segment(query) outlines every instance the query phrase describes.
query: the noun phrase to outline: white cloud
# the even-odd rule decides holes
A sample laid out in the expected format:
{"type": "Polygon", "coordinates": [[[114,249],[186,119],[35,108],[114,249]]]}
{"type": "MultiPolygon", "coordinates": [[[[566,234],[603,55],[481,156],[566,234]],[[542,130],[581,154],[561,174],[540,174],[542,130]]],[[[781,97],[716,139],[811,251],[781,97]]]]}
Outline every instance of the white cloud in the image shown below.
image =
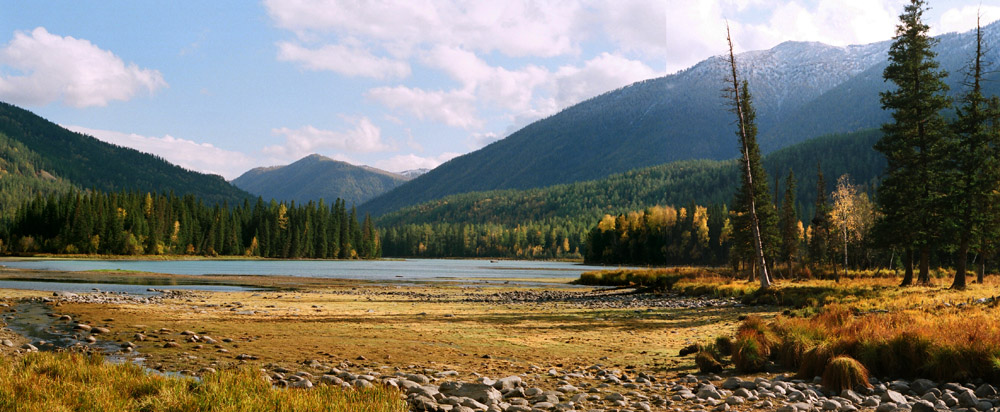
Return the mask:
{"type": "Polygon", "coordinates": [[[100,140],[120,146],[132,148],[140,151],[157,155],[172,163],[188,169],[205,173],[218,174],[228,179],[233,179],[254,166],[254,160],[240,152],[226,150],[207,143],[199,143],[192,140],[178,138],[168,135],[161,137],[153,137],[107,130],[95,129],[70,125],[62,127],[76,132],[92,136],[100,140]]]}
{"type": "Polygon", "coordinates": [[[354,128],[346,131],[336,131],[324,130],[308,125],[297,129],[279,128],[271,130],[274,135],[284,136],[285,144],[268,146],[263,149],[264,153],[281,159],[294,160],[322,149],[335,149],[353,152],[376,152],[394,150],[391,146],[382,141],[381,129],[375,125],[367,117],[351,118],[347,117],[347,121],[353,124],[354,128]]]}
{"type": "Polygon", "coordinates": [[[446,152],[437,156],[431,157],[423,157],[413,154],[397,155],[385,160],[380,160],[375,163],[375,167],[385,170],[398,173],[403,171],[423,168],[432,169],[449,160],[460,155],[460,153],[446,152]]]}
{"type": "Polygon", "coordinates": [[[378,79],[399,78],[404,78],[410,75],[410,66],[406,62],[375,56],[366,50],[347,46],[340,44],[323,46],[317,49],[310,49],[288,42],[279,42],[278,46],[279,50],[278,60],[297,62],[301,64],[307,69],[316,71],[327,70],[354,77],[370,77],[378,79]]]}
{"type": "Polygon", "coordinates": [[[402,109],[422,120],[427,119],[438,121],[450,126],[468,129],[482,127],[483,121],[476,115],[475,102],[475,95],[460,90],[450,91],[427,91],[417,88],[411,88],[403,86],[383,87],[373,89],[367,92],[367,97],[393,109],[402,109]]]}
{"type": "Polygon", "coordinates": [[[564,66],[559,69],[554,76],[555,91],[554,96],[557,105],[560,109],[608,91],[616,89],[639,81],[655,77],[659,74],[640,61],[627,59],[621,56],[607,53],[603,53],[597,57],[586,62],[583,67],[564,66]]]}
{"type": "Polygon", "coordinates": [[[579,46],[573,35],[582,29],[577,27],[583,7],[579,1],[554,0],[549,1],[515,0],[499,2],[480,1],[390,0],[375,2],[350,2],[331,0],[264,0],[270,15],[278,26],[296,32],[300,38],[314,38],[316,33],[332,33],[342,36],[354,36],[375,39],[391,44],[397,53],[408,53],[415,45],[426,44],[463,45],[468,49],[485,52],[497,51],[509,56],[535,56],[548,57],[578,52],[579,46]]]}
{"type": "Polygon", "coordinates": [[[931,28],[933,33],[938,34],[952,32],[964,32],[975,29],[976,26],[977,16],[981,16],[981,24],[984,26],[997,20],[1000,19],[1000,7],[996,6],[985,6],[971,5],[969,6],[952,8],[947,10],[941,15],[939,24],[931,28]]]}
{"type": "Polygon", "coordinates": [[[486,133],[473,133],[470,137],[469,142],[472,149],[475,150],[486,146],[494,142],[501,140],[502,136],[492,132],[488,132],[486,133]]]}
{"type": "Polygon", "coordinates": [[[13,38],[0,52],[0,69],[8,68],[0,72],[0,98],[21,105],[44,105],[60,100],[73,107],[105,106],[111,101],[128,101],[140,92],[152,93],[167,85],[159,71],[148,69],[141,69],[133,63],[127,65],[112,52],[101,49],[87,40],[50,34],[44,27],[38,27],[30,33],[16,31],[13,38]]]}

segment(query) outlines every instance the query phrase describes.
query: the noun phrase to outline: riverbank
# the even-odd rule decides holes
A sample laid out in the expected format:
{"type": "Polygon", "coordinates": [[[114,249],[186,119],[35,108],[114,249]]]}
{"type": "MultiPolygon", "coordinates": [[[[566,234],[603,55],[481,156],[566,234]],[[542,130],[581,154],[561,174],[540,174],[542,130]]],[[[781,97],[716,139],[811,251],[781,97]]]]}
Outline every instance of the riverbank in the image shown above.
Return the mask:
{"type": "Polygon", "coordinates": [[[971,407],[1000,404],[976,379],[917,384],[878,374],[872,389],[856,388],[856,398],[831,389],[809,376],[796,377],[797,370],[782,369],[777,358],[733,388],[724,382],[736,371],[727,366],[721,375],[699,373],[692,345],[706,346],[720,336],[736,336],[746,317],[789,326],[789,319],[819,319],[831,304],[840,318],[866,319],[908,313],[930,316],[990,310],[992,300],[980,304],[976,297],[996,289],[995,282],[956,292],[931,286],[901,289],[893,286],[894,279],[845,279],[840,284],[819,280],[784,282],[764,296],[743,280],[689,276],[672,283],[674,291],[642,292],[634,288],[572,287],[554,281],[542,284],[474,281],[403,283],[273,276],[188,276],[125,272],[56,272],[0,270],[0,276],[89,281],[105,277],[127,282],[160,281],[183,282],[210,279],[218,282],[271,289],[233,292],[185,291],[155,298],[108,298],[108,293],[58,294],[0,289],[5,302],[42,301],[53,314],[105,332],[80,334],[120,346],[125,358],[141,358],[145,367],[192,376],[249,366],[261,370],[276,387],[336,386],[351,388],[385,385],[397,387],[413,407],[451,411],[467,399],[508,411],[566,409],[570,403],[578,410],[713,410],[740,409],[820,408],[837,403],[839,410],[905,408],[946,405],[970,388],[976,397],[971,407]]]}

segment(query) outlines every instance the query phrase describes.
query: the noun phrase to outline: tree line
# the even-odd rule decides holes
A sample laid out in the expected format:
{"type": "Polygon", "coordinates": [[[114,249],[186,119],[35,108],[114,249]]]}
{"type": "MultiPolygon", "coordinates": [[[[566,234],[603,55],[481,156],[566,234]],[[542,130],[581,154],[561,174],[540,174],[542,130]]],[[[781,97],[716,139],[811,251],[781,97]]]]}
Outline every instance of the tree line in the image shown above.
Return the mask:
{"type": "Polygon", "coordinates": [[[226,204],[209,206],[193,195],[156,194],[136,192],[105,193],[97,191],[75,192],[60,194],[38,195],[18,208],[12,218],[4,219],[0,229],[0,252],[9,253],[104,254],[115,255],[163,255],[254,256],[272,258],[337,258],[341,259],[374,258],[381,256],[381,243],[378,231],[367,215],[360,224],[355,207],[347,208],[345,202],[339,199],[329,206],[322,201],[302,204],[257,200],[252,203],[248,200],[233,208],[226,204]]]}
{"type": "Polygon", "coordinates": [[[398,224],[383,229],[382,247],[385,256],[402,257],[495,257],[533,259],[577,259],[582,256],[586,235],[586,224],[569,219],[551,219],[546,221],[510,225],[494,223],[450,223],[446,222],[398,224]]]}

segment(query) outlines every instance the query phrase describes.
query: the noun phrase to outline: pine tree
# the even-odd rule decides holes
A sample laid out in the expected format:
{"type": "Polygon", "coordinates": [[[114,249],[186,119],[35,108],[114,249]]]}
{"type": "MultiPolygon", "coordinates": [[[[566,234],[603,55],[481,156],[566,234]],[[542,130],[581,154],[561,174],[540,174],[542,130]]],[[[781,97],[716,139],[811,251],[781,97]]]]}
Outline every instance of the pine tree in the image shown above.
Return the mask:
{"type": "MultiPolygon", "coordinates": [[[[883,216],[879,233],[883,245],[918,249],[920,258],[919,281],[923,283],[929,282],[929,261],[932,246],[941,232],[945,211],[943,202],[946,183],[946,147],[948,128],[940,112],[950,106],[945,94],[947,87],[943,81],[947,73],[939,69],[932,47],[936,41],[928,35],[929,28],[922,19],[926,3],[922,0],[911,0],[904,10],[889,52],[889,63],[883,74],[885,80],[892,82],[896,87],[881,94],[882,108],[892,112],[892,122],[882,125],[883,137],[874,147],[887,158],[886,175],[878,189],[878,201],[883,216]]],[[[907,285],[912,280],[907,278],[902,285],[907,285]]]]}
{"type": "Polygon", "coordinates": [[[800,240],[799,236],[798,219],[795,206],[795,197],[796,183],[793,172],[790,170],[785,183],[785,192],[780,212],[779,223],[781,238],[781,257],[788,265],[790,273],[791,272],[794,259],[798,254],[800,240]]]}
{"type": "Polygon", "coordinates": [[[817,193],[814,208],[814,216],[811,222],[811,237],[809,241],[809,257],[812,265],[817,266],[826,262],[828,248],[830,228],[829,211],[825,181],[821,166],[817,163],[817,193]]]}
{"type": "Polygon", "coordinates": [[[743,224],[734,225],[738,233],[749,231],[752,235],[751,240],[755,253],[754,259],[755,265],[760,271],[760,285],[762,289],[769,287],[772,282],[767,262],[767,256],[776,236],[776,216],[767,188],[767,177],[761,164],[759,148],[756,141],[757,128],[755,122],[755,112],[753,108],[748,84],[745,80],[740,84],[737,74],[737,67],[731,38],[727,25],[727,40],[729,47],[729,58],[732,86],[731,92],[734,102],[734,110],[737,115],[739,130],[737,134],[740,140],[743,166],[742,185],[738,192],[734,209],[743,224]]]}
{"type": "Polygon", "coordinates": [[[990,229],[986,227],[990,222],[988,211],[999,200],[997,194],[1000,189],[999,157],[1000,138],[990,125],[997,125],[997,113],[991,110],[982,92],[983,60],[983,34],[977,17],[976,44],[975,54],[970,70],[970,90],[962,97],[962,106],[957,109],[957,118],[952,125],[955,140],[951,158],[955,163],[957,177],[951,191],[949,202],[953,208],[954,228],[958,232],[959,242],[956,259],[956,269],[952,289],[964,289],[966,285],[966,275],[969,249],[972,242],[990,229]]]}

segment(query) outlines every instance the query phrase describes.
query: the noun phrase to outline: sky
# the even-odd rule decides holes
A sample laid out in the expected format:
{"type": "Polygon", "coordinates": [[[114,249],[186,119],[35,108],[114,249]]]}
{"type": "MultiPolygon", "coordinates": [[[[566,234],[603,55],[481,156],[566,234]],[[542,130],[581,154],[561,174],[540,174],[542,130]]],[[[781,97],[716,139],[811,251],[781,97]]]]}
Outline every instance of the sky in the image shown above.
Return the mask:
{"type": "MultiPolygon", "coordinates": [[[[729,21],[737,51],[768,49],[784,41],[819,41],[839,47],[891,39],[904,0],[555,0],[551,1],[491,0],[260,0],[96,1],[0,0],[0,100],[26,108],[66,128],[157,155],[186,168],[233,178],[254,167],[287,164],[312,153],[396,172],[434,167],[454,157],[478,149],[573,104],[638,81],[668,75],[725,51],[725,26],[729,21]]],[[[973,29],[979,8],[985,23],[1000,19],[1000,0],[931,0],[925,19],[934,34],[973,29]]]]}

